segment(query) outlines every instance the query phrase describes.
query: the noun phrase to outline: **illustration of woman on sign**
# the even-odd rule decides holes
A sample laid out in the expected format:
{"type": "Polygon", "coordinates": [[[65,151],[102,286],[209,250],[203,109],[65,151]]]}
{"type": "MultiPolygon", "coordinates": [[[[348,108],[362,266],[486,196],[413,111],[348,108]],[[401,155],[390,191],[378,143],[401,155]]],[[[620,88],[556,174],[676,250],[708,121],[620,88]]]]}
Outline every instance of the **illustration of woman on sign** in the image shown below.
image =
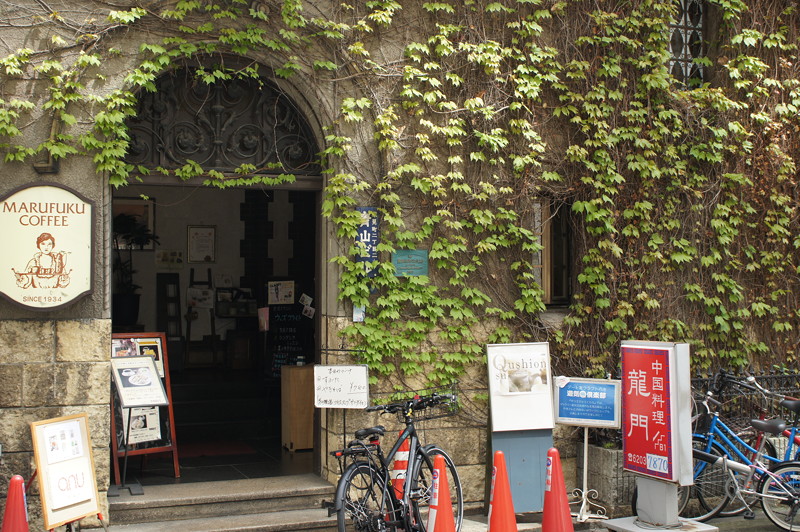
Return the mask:
{"type": "Polygon", "coordinates": [[[16,282],[19,287],[24,289],[31,288],[57,288],[66,287],[69,283],[71,270],[67,271],[66,266],[67,253],[63,251],[54,253],[55,239],[50,233],[43,233],[36,239],[36,245],[39,250],[28,263],[23,273],[12,269],[16,277],[16,282]]]}

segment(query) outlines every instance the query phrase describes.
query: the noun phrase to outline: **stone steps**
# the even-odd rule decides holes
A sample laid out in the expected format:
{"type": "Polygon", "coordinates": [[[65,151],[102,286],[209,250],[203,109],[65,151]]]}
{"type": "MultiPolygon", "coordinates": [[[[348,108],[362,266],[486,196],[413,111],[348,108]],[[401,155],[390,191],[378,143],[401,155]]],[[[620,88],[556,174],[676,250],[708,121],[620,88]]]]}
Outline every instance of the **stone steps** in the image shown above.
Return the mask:
{"type": "Polygon", "coordinates": [[[326,510],[322,508],[323,501],[333,501],[335,487],[315,475],[299,475],[240,480],[145,486],[143,495],[134,496],[122,489],[120,497],[109,497],[109,515],[112,530],[127,531],[174,530],[199,531],[256,530],[335,530],[335,517],[328,518],[326,510]]]}

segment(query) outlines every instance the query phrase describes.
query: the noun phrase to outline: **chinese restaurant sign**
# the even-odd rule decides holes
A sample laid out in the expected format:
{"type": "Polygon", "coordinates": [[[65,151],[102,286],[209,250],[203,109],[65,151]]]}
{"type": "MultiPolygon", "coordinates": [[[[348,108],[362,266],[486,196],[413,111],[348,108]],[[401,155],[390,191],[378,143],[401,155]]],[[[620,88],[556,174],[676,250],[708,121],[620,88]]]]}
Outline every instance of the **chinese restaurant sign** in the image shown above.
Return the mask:
{"type": "Polygon", "coordinates": [[[684,484],[691,484],[691,435],[689,401],[690,393],[689,356],[688,345],[653,342],[626,342],[621,345],[622,372],[623,438],[624,469],[662,480],[684,484]]]}
{"type": "Polygon", "coordinates": [[[554,424],[549,347],[547,342],[541,343],[497,344],[487,344],[487,353],[492,430],[496,432],[541,429],[552,429],[554,424]]]}
{"type": "Polygon", "coordinates": [[[44,310],[62,307],[90,293],[92,274],[92,236],[94,212],[93,203],[64,187],[54,184],[39,184],[18,189],[4,198],[0,204],[0,226],[4,229],[0,235],[3,252],[0,256],[0,293],[17,304],[39,310],[44,310]]]}

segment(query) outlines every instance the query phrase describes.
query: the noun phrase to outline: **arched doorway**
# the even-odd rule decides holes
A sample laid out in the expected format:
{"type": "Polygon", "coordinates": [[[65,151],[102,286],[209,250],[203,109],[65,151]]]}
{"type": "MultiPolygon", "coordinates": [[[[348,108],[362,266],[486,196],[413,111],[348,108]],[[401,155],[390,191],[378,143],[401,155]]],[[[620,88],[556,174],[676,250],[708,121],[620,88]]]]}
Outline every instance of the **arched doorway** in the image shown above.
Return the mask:
{"type": "MultiPolygon", "coordinates": [[[[158,241],[146,249],[133,249],[134,284],[140,285],[140,310],[136,322],[124,325],[112,314],[115,332],[157,331],[166,333],[172,389],[176,434],[182,468],[182,482],[276,475],[287,471],[286,457],[294,464],[290,470],[312,470],[312,453],[286,453],[309,448],[309,443],[286,442],[281,423],[283,414],[301,407],[281,383],[285,368],[315,362],[319,350],[315,311],[318,290],[320,168],[316,160],[318,149],[311,127],[295,103],[267,78],[238,77],[206,83],[201,67],[178,69],[157,79],[154,92],[141,94],[137,115],[128,122],[131,137],[127,161],[141,169],[140,181],[113,191],[113,214],[129,211],[143,215],[158,241]],[[182,174],[199,165],[205,175],[182,180],[163,176],[165,170],[182,174]],[[254,174],[267,178],[259,181],[241,177],[254,174]],[[215,180],[220,187],[208,187],[206,181],[215,180]]],[[[140,476],[143,483],[171,482],[174,478],[170,463],[149,459],[140,476]]]]}

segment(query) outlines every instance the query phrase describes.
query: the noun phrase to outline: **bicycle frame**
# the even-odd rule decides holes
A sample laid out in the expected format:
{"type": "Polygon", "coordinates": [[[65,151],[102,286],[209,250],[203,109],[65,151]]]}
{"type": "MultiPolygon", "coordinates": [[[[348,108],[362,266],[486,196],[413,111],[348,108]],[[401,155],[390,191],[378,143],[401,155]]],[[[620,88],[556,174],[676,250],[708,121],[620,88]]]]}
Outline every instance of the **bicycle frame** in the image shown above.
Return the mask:
{"type": "MultiPolygon", "coordinates": [[[[693,433],[693,436],[708,439],[705,449],[708,453],[715,441],[730,455],[735,455],[742,462],[749,465],[753,463],[750,457],[744,454],[743,449],[754,456],[757,450],[742,439],[727,425],[721,420],[718,413],[709,413],[712,417],[708,430],[703,433],[693,433]]],[[[764,459],[772,463],[779,463],[793,459],[792,455],[794,446],[800,439],[800,434],[796,425],[782,432],[788,439],[783,458],[763,455],[764,459]]],[[[762,436],[759,436],[758,444],[762,436]]]]}

